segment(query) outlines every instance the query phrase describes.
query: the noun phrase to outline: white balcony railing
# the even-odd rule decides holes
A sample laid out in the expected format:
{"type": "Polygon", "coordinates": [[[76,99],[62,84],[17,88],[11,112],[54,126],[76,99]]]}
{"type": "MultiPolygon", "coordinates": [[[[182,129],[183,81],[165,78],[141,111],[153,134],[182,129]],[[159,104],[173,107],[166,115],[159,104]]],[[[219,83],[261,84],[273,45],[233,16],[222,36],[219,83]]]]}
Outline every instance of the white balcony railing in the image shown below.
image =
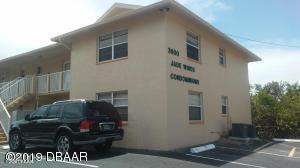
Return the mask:
{"type": "Polygon", "coordinates": [[[63,71],[62,74],[62,83],[63,81],[62,85],[62,89],[65,91],[69,91],[70,89],[70,71],[69,70],[67,71],[63,71]]]}
{"type": "Polygon", "coordinates": [[[3,82],[1,83],[0,84],[0,88],[1,88],[10,82],[3,82]]]}
{"type": "Polygon", "coordinates": [[[5,89],[5,88],[9,82],[2,82],[4,83],[0,83],[0,92],[5,89]]]}
{"type": "Polygon", "coordinates": [[[0,83],[0,92],[1,92],[5,90],[9,87],[11,86],[19,80],[22,78],[20,77],[17,78],[11,81],[7,82],[0,83]]]}
{"type": "Polygon", "coordinates": [[[37,76],[37,89],[38,93],[48,93],[48,75],[43,75],[41,76],[37,76]]]}
{"type": "Polygon", "coordinates": [[[37,77],[37,90],[39,94],[54,93],[56,92],[69,91],[70,87],[70,72],[69,70],[67,71],[57,72],[55,73],[38,76],[37,77]]]}
{"type": "Polygon", "coordinates": [[[7,137],[9,137],[9,130],[11,117],[6,108],[4,104],[1,99],[0,97],[0,124],[3,129],[6,136],[7,137]]]}
{"type": "Polygon", "coordinates": [[[27,76],[29,77],[20,78],[14,81],[14,83],[10,85],[6,88],[0,92],[0,97],[5,105],[11,102],[17,98],[23,96],[27,94],[29,94],[33,93],[33,77],[27,76]]]}

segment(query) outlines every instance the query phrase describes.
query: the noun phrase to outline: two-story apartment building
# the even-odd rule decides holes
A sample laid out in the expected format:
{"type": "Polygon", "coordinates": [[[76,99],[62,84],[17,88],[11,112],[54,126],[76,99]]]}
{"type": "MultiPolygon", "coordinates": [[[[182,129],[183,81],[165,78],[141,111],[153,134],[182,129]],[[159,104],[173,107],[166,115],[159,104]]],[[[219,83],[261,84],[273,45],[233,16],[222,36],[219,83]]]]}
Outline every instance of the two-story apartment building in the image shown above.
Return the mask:
{"type": "MultiPolygon", "coordinates": [[[[99,19],[93,24],[65,34],[52,38],[56,44],[5,59],[0,61],[0,80],[6,83],[0,84],[0,97],[3,102],[4,110],[0,111],[0,115],[4,116],[5,107],[9,112],[18,108],[30,109],[59,100],[70,99],[96,99],[110,102],[119,110],[124,123],[125,137],[123,141],[116,143],[116,146],[131,148],[163,150],[169,150],[208,142],[216,140],[230,129],[231,123],[251,123],[248,74],[248,63],[261,60],[257,56],[228,37],[177,2],[172,0],[164,0],[145,7],[125,4],[115,4],[99,19]]],[[[6,120],[2,119],[2,126],[5,127],[6,120]]]]}

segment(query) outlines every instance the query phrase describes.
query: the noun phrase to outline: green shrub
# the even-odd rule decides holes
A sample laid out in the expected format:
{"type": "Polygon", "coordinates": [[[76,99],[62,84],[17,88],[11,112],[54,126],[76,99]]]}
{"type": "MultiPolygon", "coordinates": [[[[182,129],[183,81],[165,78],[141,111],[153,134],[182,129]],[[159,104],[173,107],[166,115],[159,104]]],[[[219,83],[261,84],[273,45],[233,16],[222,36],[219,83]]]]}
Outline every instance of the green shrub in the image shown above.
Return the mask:
{"type": "Polygon", "coordinates": [[[253,123],[257,128],[257,135],[262,138],[268,139],[273,138],[300,138],[300,85],[297,83],[293,84],[289,84],[286,82],[271,82],[263,86],[259,85],[252,86],[250,91],[251,97],[251,108],[253,123]]]}

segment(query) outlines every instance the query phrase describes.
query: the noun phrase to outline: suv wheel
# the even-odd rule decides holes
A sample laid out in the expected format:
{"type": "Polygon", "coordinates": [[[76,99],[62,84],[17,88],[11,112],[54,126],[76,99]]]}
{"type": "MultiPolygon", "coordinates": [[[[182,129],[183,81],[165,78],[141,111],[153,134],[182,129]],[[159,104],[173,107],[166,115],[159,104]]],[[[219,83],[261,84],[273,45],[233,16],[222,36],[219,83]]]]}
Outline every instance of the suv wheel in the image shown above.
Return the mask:
{"type": "Polygon", "coordinates": [[[62,152],[60,153],[65,154],[66,152],[70,152],[73,148],[73,144],[71,139],[67,134],[63,133],[61,134],[59,134],[56,141],[56,151],[58,152],[62,152]]]}
{"type": "Polygon", "coordinates": [[[22,141],[21,135],[18,131],[14,131],[10,133],[9,140],[9,146],[11,151],[15,152],[24,150],[25,146],[22,141]]]}
{"type": "Polygon", "coordinates": [[[98,151],[107,152],[111,149],[112,145],[112,141],[107,141],[103,144],[99,144],[95,145],[96,150],[98,151]]]}

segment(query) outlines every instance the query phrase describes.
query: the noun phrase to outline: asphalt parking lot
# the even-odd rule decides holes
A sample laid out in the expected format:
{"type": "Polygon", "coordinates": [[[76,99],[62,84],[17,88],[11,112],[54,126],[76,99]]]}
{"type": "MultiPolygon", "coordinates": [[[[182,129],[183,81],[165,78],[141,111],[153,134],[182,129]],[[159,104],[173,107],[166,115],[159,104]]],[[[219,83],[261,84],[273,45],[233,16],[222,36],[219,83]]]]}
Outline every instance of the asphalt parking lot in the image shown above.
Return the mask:
{"type": "MultiPolygon", "coordinates": [[[[0,149],[0,167],[51,167],[56,168],[73,167],[71,168],[80,167],[90,167],[95,168],[99,167],[112,168],[150,168],[154,167],[163,168],[177,168],[175,167],[184,168],[200,168],[198,167],[209,168],[217,167],[224,168],[244,168],[248,167],[265,168],[300,168],[300,143],[279,142],[267,142],[259,144],[253,144],[220,142],[215,144],[217,149],[214,149],[196,154],[192,154],[187,151],[173,152],[144,151],[113,148],[109,153],[101,153],[97,152],[92,148],[81,149],[80,151],[84,151],[88,153],[88,161],[74,162],[58,162],[52,161],[48,162],[44,159],[41,161],[30,164],[20,164],[4,163],[5,155],[9,150],[0,149]]],[[[50,149],[44,148],[31,148],[23,151],[30,154],[33,153],[41,152],[44,154],[47,152],[54,152],[50,149]]]]}

